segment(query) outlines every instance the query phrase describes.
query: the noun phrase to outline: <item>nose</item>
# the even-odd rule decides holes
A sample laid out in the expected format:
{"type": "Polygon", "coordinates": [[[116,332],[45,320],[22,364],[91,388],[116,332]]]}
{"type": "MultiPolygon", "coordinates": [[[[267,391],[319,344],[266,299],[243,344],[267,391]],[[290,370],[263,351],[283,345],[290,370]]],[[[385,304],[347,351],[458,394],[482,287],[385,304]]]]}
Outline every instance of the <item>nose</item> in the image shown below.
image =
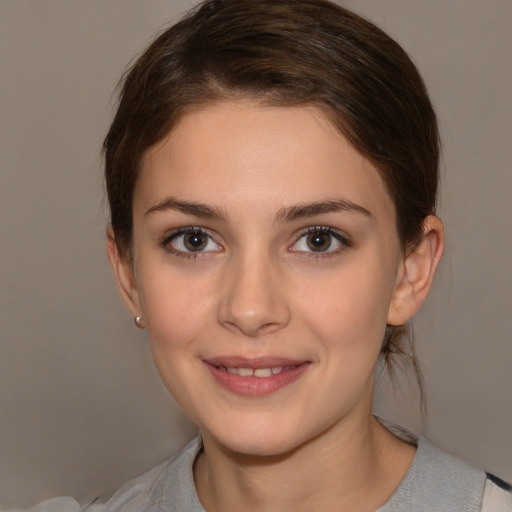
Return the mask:
{"type": "Polygon", "coordinates": [[[240,259],[231,265],[224,280],[222,293],[218,308],[218,319],[221,324],[232,332],[254,337],[272,333],[281,329],[289,323],[290,317],[290,309],[285,297],[284,281],[278,269],[273,267],[269,259],[248,256],[240,259]]]}

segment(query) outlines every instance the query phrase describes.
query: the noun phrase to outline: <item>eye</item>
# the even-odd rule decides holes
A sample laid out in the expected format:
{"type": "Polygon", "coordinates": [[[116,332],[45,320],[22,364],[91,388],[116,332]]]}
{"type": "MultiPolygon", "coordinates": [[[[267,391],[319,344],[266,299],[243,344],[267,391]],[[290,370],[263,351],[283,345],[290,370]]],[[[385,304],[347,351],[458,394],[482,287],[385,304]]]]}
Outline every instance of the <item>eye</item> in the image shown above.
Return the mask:
{"type": "Polygon", "coordinates": [[[169,234],[162,242],[162,246],[168,250],[178,255],[188,256],[197,253],[218,251],[222,249],[203,228],[192,227],[188,227],[186,228],[182,228],[169,234]]]}
{"type": "Polygon", "coordinates": [[[297,241],[290,247],[291,251],[313,253],[319,254],[326,253],[328,254],[340,252],[345,248],[350,246],[348,239],[330,227],[318,226],[316,227],[311,227],[301,234],[297,241]]]}

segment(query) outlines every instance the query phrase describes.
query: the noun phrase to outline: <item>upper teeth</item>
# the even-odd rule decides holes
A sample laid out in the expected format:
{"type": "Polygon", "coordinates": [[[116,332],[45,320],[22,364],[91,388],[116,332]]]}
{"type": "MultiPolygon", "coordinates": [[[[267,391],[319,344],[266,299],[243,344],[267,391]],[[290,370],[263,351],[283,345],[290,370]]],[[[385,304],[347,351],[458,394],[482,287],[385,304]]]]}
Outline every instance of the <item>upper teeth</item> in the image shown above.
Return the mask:
{"type": "Polygon", "coordinates": [[[221,367],[219,368],[226,371],[229,373],[236,374],[243,377],[253,376],[258,377],[269,377],[276,374],[280,373],[284,369],[283,367],[261,368],[254,369],[248,368],[221,367]]]}

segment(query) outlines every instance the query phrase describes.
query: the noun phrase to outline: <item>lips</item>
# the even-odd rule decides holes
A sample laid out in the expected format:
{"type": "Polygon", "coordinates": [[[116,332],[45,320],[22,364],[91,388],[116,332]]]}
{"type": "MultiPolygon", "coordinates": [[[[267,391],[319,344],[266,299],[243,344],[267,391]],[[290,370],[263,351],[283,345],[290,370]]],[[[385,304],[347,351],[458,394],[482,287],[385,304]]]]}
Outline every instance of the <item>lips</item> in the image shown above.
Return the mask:
{"type": "Polygon", "coordinates": [[[205,360],[204,363],[217,382],[226,390],[239,395],[252,396],[264,396],[275,392],[300,378],[310,365],[310,361],[304,361],[281,358],[262,358],[250,359],[238,357],[219,357],[205,360]]]}
{"type": "Polygon", "coordinates": [[[266,378],[280,373],[283,371],[287,371],[296,367],[294,366],[283,367],[279,366],[280,367],[258,368],[254,369],[248,368],[218,367],[221,369],[229,373],[238,375],[242,377],[247,377],[254,376],[260,378],[266,378]]]}

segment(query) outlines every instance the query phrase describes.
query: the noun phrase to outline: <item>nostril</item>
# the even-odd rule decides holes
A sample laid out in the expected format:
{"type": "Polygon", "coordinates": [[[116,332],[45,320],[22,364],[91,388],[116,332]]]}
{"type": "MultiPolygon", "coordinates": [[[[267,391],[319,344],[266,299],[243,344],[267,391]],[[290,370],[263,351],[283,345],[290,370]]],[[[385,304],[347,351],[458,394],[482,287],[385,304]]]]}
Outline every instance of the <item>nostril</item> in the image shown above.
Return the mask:
{"type": "Polygon", "coordinates": [[[257,317],[247,318],[243,318],[239,317],[235,320],[228,320],[220,323],[230,330],[244,335],[250,337],[256,337],[271,334],[283,328],[288,322],[288,316],[283,317],[281,321],[266,322],[257,317]]]}
{"type": "Polygon", "coordinates": [[[223,284],[225,288],[220,295],[218,310],[218,321],[231,331],[253,337],[265,334],[269,334],[280,329],[289,322],[290,314],[287,302],[278,283],[278,279],[272,279],[268,261],[259,254],[249,257],[244,261],[238,260],[236,268],[232,268],[228,278],[223,284]]]}

